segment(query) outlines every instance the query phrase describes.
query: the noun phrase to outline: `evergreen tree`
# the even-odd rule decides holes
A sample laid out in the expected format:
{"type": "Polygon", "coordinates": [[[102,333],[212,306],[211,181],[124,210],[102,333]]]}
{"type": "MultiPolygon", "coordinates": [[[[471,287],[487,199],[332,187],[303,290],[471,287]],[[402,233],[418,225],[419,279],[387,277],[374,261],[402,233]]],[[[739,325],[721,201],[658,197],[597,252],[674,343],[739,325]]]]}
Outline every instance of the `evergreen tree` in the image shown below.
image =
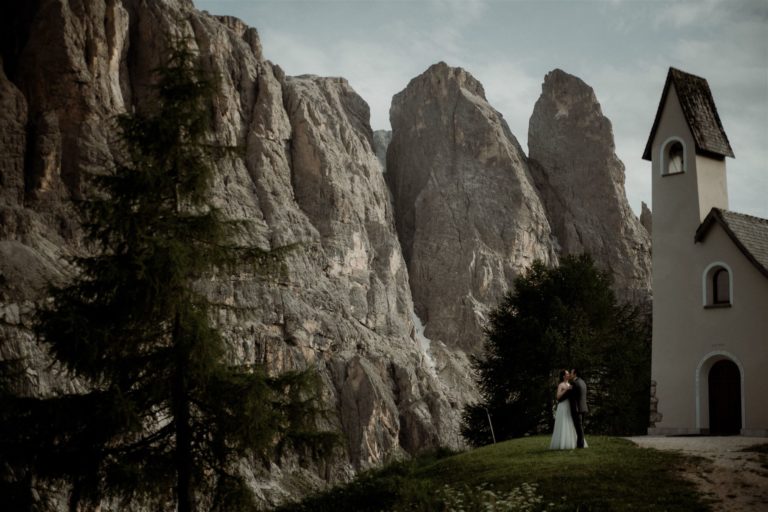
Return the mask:
{"type": "Polygon", "coordinates": [[[595,267],[589,255],[565,256],[558,267],[551,268],[538,261],[514,282],[514,287],[492,313],[486,330],[485,354],[473,360],[483,400],[464,409],[462,433],[474,446],[492,442],[491,422],[497,440],[551,431],[554,421],[552,411],[558,370],[576,368],[588,384],[588,431],[593,433],[624,434],[643,432],[647,425],[650,375],[650,340],[649,319],[638,307],[619,304],[611,288],[611,279],[595,267]]]}
{"type": "Polygon", "coordinates": [[[39,314],[38,332],[56,360],[89,386],[89,392],[42,401],[16,417],[30,429],[28,442],[42,444],[35,452],[34,470],[44,476],[68,478],[72,483],[71,507],[96,502],[109,493],[131,500],[152,496],[175,500],[180,512],[195,510],[201,498],[211,509],[238,510],[248,506],[249,494],[234,468],[238,458],[253,453],[269,459],[278,445],[303,442],[315,446],[327,446],[334,436],[312,428],[319,410],[313,373],[307,371],[268,377],[263,368],[244,368],[227,363],[225,344],[211,320],[210,305],[201,291],[201,282],[226,269],[249,264],[264,271],[264,258],[278,267],[281,262],[272,255],[236,247],[230,241],[240,225],[224,220],[209,203],[214,158],[224,158],[226,151],[208,144],[208,104],[215,89],[213,83],[194,63],[194,55],[182,42],[174,46],[167,64],[157,70],[156,105],[118,119],[126,160],[111,173],[95,178],[96,192],[78,204],[93,255],[76,259],[79,275],[70,285],[54,291],[50,306],[39,314]],[[40,417],[48,417],[49,427],[41,425],[40,417]]]}

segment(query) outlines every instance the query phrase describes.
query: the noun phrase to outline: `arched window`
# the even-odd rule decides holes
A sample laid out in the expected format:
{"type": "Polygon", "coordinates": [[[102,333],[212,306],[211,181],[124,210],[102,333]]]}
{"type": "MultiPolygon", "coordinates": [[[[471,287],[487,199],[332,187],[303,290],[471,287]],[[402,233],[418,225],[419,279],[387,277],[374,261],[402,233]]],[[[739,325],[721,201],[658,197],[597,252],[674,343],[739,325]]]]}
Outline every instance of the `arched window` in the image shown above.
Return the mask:
{"type": "Polygon", "coordinates": [[[681,140],[675,138],[667,140],[662,148],[662,175],[669,175],[680,174],[686,171],[687,162],[685,160],[685,148],[681,140]]]}
{"type": "Polygon", "coordinates": [[[713,294],[713,304],[730,304],[730,281],[729,272],[724,268],[718,268],[713,274],[712,280],[713,294]]]}
{"type": "Polygon", "coordinates": [[[733,291],[732,284],[732,277],[730,269],[725,263],[712,263],[706,270],[703,277],[703,284],[704,288],[703,292],[704,304],[705,307],[729,307],[732,303],[732,295],[733,291]]]}

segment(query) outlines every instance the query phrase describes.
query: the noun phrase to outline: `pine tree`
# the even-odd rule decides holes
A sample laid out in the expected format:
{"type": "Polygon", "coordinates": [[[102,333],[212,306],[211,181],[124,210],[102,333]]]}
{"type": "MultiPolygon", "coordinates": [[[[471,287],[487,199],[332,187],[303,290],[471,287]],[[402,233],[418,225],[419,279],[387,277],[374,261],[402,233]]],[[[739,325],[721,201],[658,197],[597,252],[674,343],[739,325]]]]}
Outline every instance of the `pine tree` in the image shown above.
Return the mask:
{"type": "Polygon", "coordinates": [[[627,434],[642,432],[647,427],[650,374],[650,334],[648,317],[636,306],[620,304],[613,293],[609,276],[596,268],[589,255],[563,257],[559,266],[549,267],[538,261],[514,282],[514,287],[491,314],[486,332],[485,353],[473,361],[483,401],[465,407],[462,430],[464,437],[475,446],[490,443],[494,434],[497,440],[552,431],[554,395],[558,370],[576,368],[588,384],[588,428],[590,433],[627,434]]]}
{"type": "Polygon", "coordinates": [[[113,493],[130,500],[150,496],[171,496],[181,512],[192,511],[202,495],[210,507],[225,510],[241,509],[249,496],[233,468],[238,457],[253,453],[269,459],[276,445],[302,441],[327,447],[334,437],[311,427],[319,412],[314,374],[307,371],[271,377],[261,368],[238,367],[227,363],[225,343],[211,320],[210,305],[201,291],[201,282],[240,264],[263,270],[265,257],[279,268],[280,258],[259,251],[240,249],[230,242],[240,224],[226,221],[209,203],[215,158],[226,157],[227,150],[207,144],[209,114],[206,107],[215,90],[214,83],[194,63],[196,58],[183,42],[174,45],[167,64],[157,70],[156,105],[117,119],[126,161],[107,174],[95,178],[95,192],[78,204],[93,255],[76,259],[79,275],[70,285],[54,291],[50,306],[39,314],[38,332],[56,360],[90,387],[87,393],[48,400],[27,415],[31,436],[38,444],[36,470],[47,476],[66,477],[72,481],[72,508],[113,493]],[[41,428],[39,418],[48,416],[51,430],[41,428]]]}

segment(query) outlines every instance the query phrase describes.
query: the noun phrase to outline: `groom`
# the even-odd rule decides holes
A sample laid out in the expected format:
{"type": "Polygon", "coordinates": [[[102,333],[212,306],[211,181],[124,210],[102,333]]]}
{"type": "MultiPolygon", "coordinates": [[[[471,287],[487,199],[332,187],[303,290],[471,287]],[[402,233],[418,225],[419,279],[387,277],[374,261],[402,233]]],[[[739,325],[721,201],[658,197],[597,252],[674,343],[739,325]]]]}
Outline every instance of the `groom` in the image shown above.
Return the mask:
{"type": "Polygon", "coordinates": [[[569,397],[571,412],[577,435],[577,448],[584,448],[585,443],[584,439],[583,422],[583,417],[588,411],[586,398],[587,392],[587,388],[586,384],[576,369],[572,369],[570,373],[572,388],[569,397]]]}

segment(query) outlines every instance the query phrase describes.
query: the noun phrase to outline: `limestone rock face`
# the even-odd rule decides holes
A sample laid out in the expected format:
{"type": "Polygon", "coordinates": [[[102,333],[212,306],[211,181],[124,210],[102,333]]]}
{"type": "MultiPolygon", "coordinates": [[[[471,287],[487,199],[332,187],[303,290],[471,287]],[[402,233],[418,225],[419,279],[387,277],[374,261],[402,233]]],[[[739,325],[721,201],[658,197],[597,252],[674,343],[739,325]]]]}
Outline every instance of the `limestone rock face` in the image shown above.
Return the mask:
{"type": "MultiPolygon", "coordinates": [[[[27,370],[14,386],[19,393],[38,395],[77,390],[77,383],[55,371],[31,331],[35,305],[45,299],[45,285],[64,282],[73,273],[61,257],[83,252],[71,199],[88,194],[82,179],[88,173],[106,171],[116,159],[114,116],[133,108],[144,109],[151,94],[152,70],[163,62],[170,36],[185,36],[198,48],[201,63],[219,78],[220,91],[210,106],[214,143],[243,147],[242,154],[219,162],[212,200],[229,218],[247,221],[250,227],[237,243],[266,249],[293,246],[286,257],[287,277],[275,283],[247,273],[232,275],[206,285],[234,363],[262,363],[272,372],[315,365],[319,369],[330,414],[328,426],[342,432],[344,455],[323,469],[322,479],[347,479],[355,470],[379,464],[396,455],[442,445],[456,445],[460,402],[435,371],[438,357],[454,365],[467,363],[448,354],[435,356],[416,326],[408,279],[382,169],[374,151],[367,105],[342,78],[286,77],[278,67],[263,59],[257,32],[232,17],[218,18],[196,11],[190,1],[96,0],[88,2],[51,1],[3,7],[13,15],[0,17],[0,30],[14,35],[3,39],[0,79],[0,273],[0,359],[23,358],[27,370]]],[[[289,459],[279,469],[245,468],[262,504],[273,504],[295,494],[297,481],[320,483],[320,474],[304,471],[289,459]]]]}
{"type": "Polygon", "coordinates": [[[392,138],[392,132],[388,130],[377,130],[373,132],[374,150],[381,164],[384,171],[386,172],[386,154],[392,138]]]}
{"type": "Polygon", "coordinates": [[[500,114],[488,104],[481,84],[465,70],[440,63],[431,67],[394,97],[390,113],[393,135],[387,154],[387,181],[392,192],[397,227],[410,277],[410,282],[417,313],[426,326],[426,337],[466,351],[476,351],[482,347],[482,330],[489,310],[495,307],[515,276],[537,259],[549,262],[555,258],[549,223],[530,175],[525,155],[500,114]]]}
{"type": "Polygon", "coordinates": [[[641,223],[645,228],[649,235],[652,235],[652,213],[645,202],[642,202],[641,207],[642,208],[640,218],[641,223]]]}
{"type": "Polygon", "coordinates": [[[25,188],[23,167],[25,162],[24,150],[26,146],[27,106],[26,99],[8,79],[2,67],[3,62],[0,58],[0,111],[5,114],[0,119],[0,153],[3,157],[0,161],[0,205],[5,208],[15,207],[23,203],[25,188]]]}
{"type": "Polygon", "coordinates": [[[554,70],[546,75],[542,88],[542,93],[535,106],[529,125],[528,142],[531,172],[544,203],[562,254],[590,252],[598,265],[612,274],[617,294],[622,298],[640,301],[648,299],[650,289],[650,237],[628,205],[624,187],[624,165],[616,156],[611,123],[603,114],[592,89],[581,80],[560,70],[554,70]]]}

